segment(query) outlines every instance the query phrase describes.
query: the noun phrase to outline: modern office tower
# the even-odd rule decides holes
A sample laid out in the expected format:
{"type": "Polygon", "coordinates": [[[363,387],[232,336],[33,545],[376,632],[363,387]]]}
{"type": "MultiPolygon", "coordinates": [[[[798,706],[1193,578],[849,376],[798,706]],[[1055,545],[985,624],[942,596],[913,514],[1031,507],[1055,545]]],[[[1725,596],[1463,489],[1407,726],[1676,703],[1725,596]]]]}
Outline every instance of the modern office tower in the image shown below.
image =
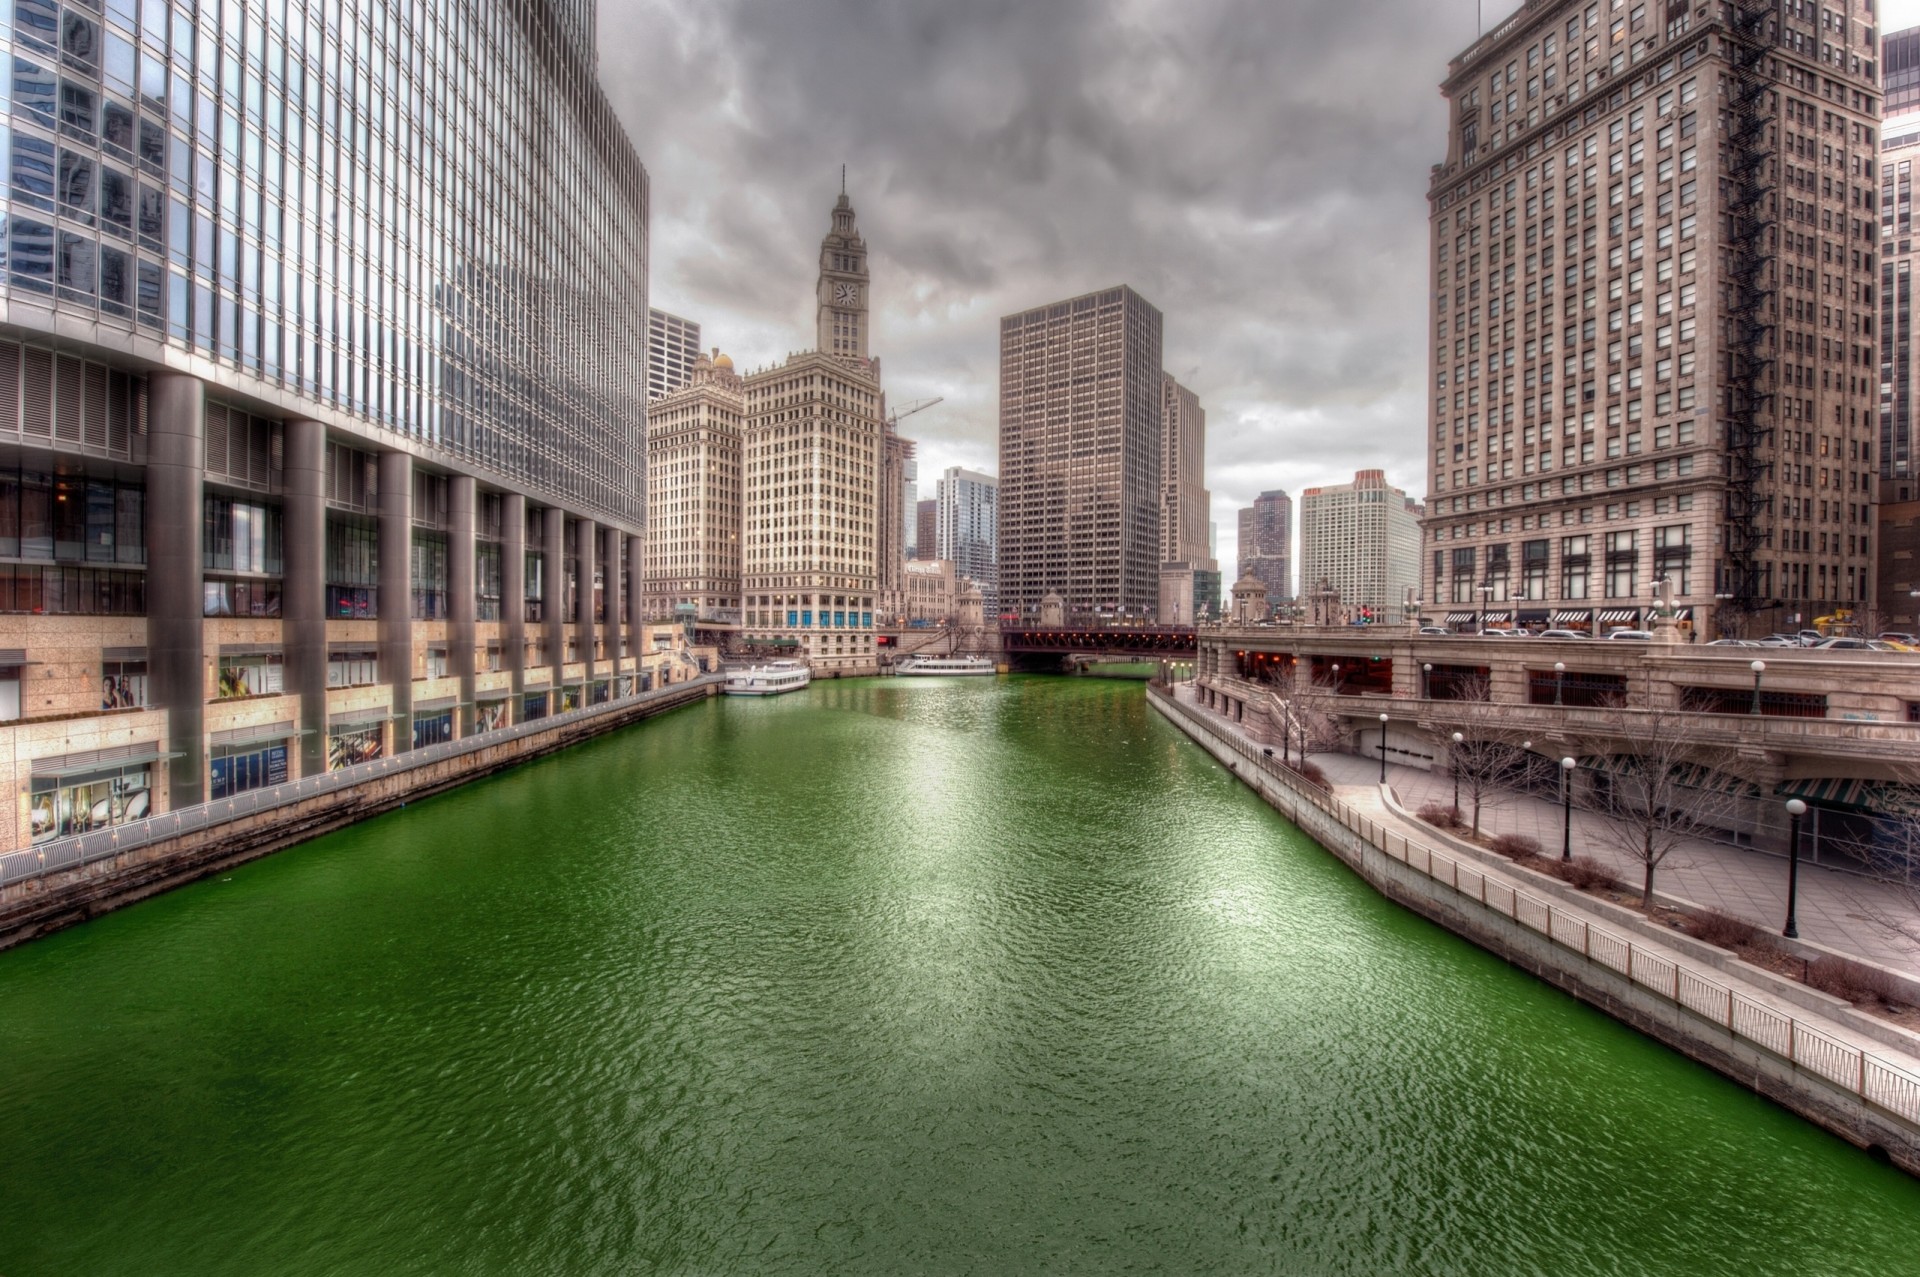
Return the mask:
{"type": "Polygon", "coordinates": [[[981,593],[986,617],[998,615],[997,560],[997,511],[998,483],[994,476],[957,467],[949,467],[937,481],[935,550],[931,558],[953,562],[956,574],[973,580],[981,593]]]}
{"type": "Polygon", "coordinates": [[[881,598],[880,609],[888,618],[903,615],[905,599],[904,565],[908,557],[903,501],[908,487],[907,473],[914,464],[916,442],[899,436],[894,421],[883,422],[881,479],[879,491],[880,506],[877,517],[877,588],[881,598]]]}
{"type": "Polygon", "coordinates": [[[916,530],[916,557],[923,560],[937,559],[938,500],[934,498],[919,500],[916,504],[915,514],[916,530]]]}
{"type": "Polygon", "coordinates": [[[730,358],[717,350],[694,360],[689,384],[650,405],[647,430],[648,527],[643,594],[646,615],[653,619],[691,619],[719,626],[738,625],[741,610],[742,446],[746,389],[730,358]]]}
{"type": "Polygon", "coordinates": [[[1920,26],[1886,34],[1881,41],[1881,72],[1884,95],[1881,115],[1890,120],[1905,113],[1920,111],[1920,26]]]}
{"type": "Polygon", "coordinates": [[[1048,592],[1059,593],[1068,619],[1114,613],[1149,614],[1157,602],[1160,557],[1162,314],[1129,287],[1120,286],[1006,316],[1001,320],[1000,413],[999,597],[1001,610],[1033,615],[1048,592]]]}
{"type": "MultiPolygon", "coordinates": [[[[1387,484],[1383,470],[1361,470],[1352,483],[1304,489],[1300,503],[1300,599],[1310,602],[1324,584],[1336,592],[1346,620],[1356,618],[1369,608],[1375,617],[1399,621],[1409,588],[1417,591],[1420,574],[1420,526],[1417,508],[1402,491],[1387,484]]],[[[1318,619],[1337,623],[1341,617],[1326,613],[1318,619]]]]}
{"type": "Polygon", "coordinates": [[[746,639],[763,644],[791,644],[820,671],[868,672],[875,668],[874,615],[878,605],[877,547],[883,434],[879,385],[862,366],[825,352],[808,352],[746,377],[744,590],[746,639]]]}
{"type": "Polygon", "coordinates": [[[1672,578],[1685,620],[1709,629],[1792,627],[1869,597],[1877,422],[1874,323],[1880,229],[1873,211],[1879,104],[1872,22],[1859,8],[1761,2],[1612,9],[1574,0],[1535,0],[1453,61],[1448,78],[1449,150],[1431,178],[1433,392],[1426,599],[1456,608],[1511,600],[1524,620],[1593,625],[1642,617],[1662,578],[1672,578]]]}
{"type": "Polygon", "coordinates": [[[648,397],[651,402],[689,385],[694,364],[701,354],[701,328],[698,323],[654,308],[648,311],[648,397]]]}
{"type": "Polygon", "coordinates": [[[1292,500],[1283,489],[1260,493],[1253,505],[1239,512],[1238,579],[1254,578],[1266,585],[1269,604],[1285,603],[1292,598],[1291,578],[1292,560],[1292,500]]]}
{"type": "Polygon", "coordinates": [[[900,506],[902,538],[905,557],[909,560],[918,558],[918,460],[910,456],[906,460],[901,477],[900,506]]]}
{"type": "Polygon", "coordinates": [[[1210,494],[1204,486],[1205,414],[1195,393],[1164,372],[1162,378],[1160,556],[1163,562],[1197,562],[1212,559],[1209,532],[1210,494]]]}
{"type": "Polygon", "coordinates": [[[11,30],[11,93],[1,106],[13,155],[0,361],[0,706],[7,710],[0,773],[22,799],[0,826],[0,848],[57,838],[535,717],[632,687],[625,580],[639,575],[643,521],[648,178],[596,84],[591,24],[556,0],[224,6],[114,3],[21,8],[11,30]]]}
{"type": "MultiPolygon", "coordinates": [[[[1913,436],[1915,419],[1920,415],[1920,386],[1915,377],[1916,338],[1913,270],[1916,260],[1913,198],[1914,160],[1920,157],[1920,114],[1889,120],[1884,124],[1880,165],[1881,186],[1879,205],[1881,243],[1879,432],[1877,462],[1881,501],[1909,501],[1920,495],[1915,482],[1913,436]]],[[[1919,28],[1887,37],[1887,47],[1906,36],[1920,42],[1919,28]]]]}

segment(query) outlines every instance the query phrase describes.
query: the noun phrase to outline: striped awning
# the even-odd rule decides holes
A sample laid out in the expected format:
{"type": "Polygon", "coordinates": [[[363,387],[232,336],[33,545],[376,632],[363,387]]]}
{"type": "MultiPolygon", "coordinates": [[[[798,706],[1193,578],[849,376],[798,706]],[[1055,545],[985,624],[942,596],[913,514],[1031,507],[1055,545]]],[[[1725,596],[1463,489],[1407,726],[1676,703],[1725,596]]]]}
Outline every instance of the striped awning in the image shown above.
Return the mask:
{"type": "Polygon", "coordinates": [[[1447,624],[1460,624],[1472,622],[1474,618],[1474,614],[1469,611],[1464,613],[1448,613],[1447,618],[1447,624]]]}
{"type": "Polygon", "coordinates": [[[1512,613],[1508,611],[1499,611],[1483,613],[1483,621],[1487,623],[1510,623],[1512,619],[1512,613]]]}
{"type": "Polygon", "coordinates": [[[1560,611],[1553,613],[1552,620],[1556,623],[1577,623],[1590,621],[1592,615],[1591,610],[1580,610],[1578,611],[1560,611]]]}
{"type": "Polygon", "coordinates": [[[1813,778],[1785,781],[1774,791],[1779,798],[1799,798],[1812,805],[1885,815],[1909,816],[1920,812],[1920,789],[1891,782],[1842,778],[1813,778]]]}
{"type": "Polygon", "coordinates": [[[1674,618],[1676,622],[1687,622],[1692,620],[1692,615],[1693,609],[1690,607],[1680,607],[1675,610],[1674,618]]]}
{"type": "Polygon", "coordinates": [[[1751,782],[1716,769],[1699,765],[1683,765],[1675,767],[1673,777],[1675,783],[1686,787],[1747,798],[1760,798],[1761,789],[1751,782]]]}
{"type": "Polygon", "coordinates": [[[1599,612],[1599,619],[1601,623],[1612,624],[1624,624],[1634,622],[1638,616],[1638,610],[1611,610],[1599,612]]]}

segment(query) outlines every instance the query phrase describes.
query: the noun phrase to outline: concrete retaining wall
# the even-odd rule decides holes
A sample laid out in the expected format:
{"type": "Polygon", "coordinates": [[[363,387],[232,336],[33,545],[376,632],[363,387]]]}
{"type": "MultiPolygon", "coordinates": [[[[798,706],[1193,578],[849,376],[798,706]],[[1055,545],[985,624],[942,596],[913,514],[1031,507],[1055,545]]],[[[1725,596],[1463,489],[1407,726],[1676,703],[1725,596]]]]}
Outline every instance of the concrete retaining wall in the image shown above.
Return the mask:
{"type": "Polygon", "coordinates": [[[1381,848],[1294,790],[1306,782],[1269,773],[1238,752],[1227,739],[1176,709],[1166,708],[1156,688],[1149,701],[1174,725],[1385,896],[1509,961],[1513,964],[1860,1147],[1881,1151],[1908,1172],[1920,1176],[1920,1130],[1825,1078],[1693,1014],[1677,1002],[1557,943],[1545,934],[1386,854],[1381,848]]]}
{"type": "Polygon", "coordinates": [[[551,730],[527,734],[253,814],[9,888],[0,902],[0,950],[13,946],[404,805],[719,693],[717,679],[666,690],[640,703],[611,707],[605,712],[557,723],[551,730]]]}

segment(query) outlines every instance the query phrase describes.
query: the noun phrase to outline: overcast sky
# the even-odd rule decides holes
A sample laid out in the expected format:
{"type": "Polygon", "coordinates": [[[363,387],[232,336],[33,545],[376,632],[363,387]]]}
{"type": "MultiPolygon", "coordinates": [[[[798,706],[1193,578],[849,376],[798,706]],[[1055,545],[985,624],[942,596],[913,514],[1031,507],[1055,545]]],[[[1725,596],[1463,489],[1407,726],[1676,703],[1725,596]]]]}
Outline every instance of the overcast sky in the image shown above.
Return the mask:
{"type": "MultiPolygon", "coordinates": [[[[960,464],[996,472],[997,319],[1007,312],[1128,282],[1165,314],[1165,368],[1197,391],[1208,413],[1207,472],[1224,571],[1234,574],[1236,512],[1262,490],[1346,481],[1358,467],[1379,467],[1415,496],[1425,492],[1427,175],[1444,154],[1444,112],[1437,88],[1449,59],[1476,36],[1474,0],[601,0],[601,78],[652,178],[652,304],[692,319],[746,371],[811,345],[817,257],[843,165],[869,252],[876,310],[872,340],[892,403],[945,396],[901,428],[918,441],[924,496],[943,467],[960,464]]],[[[1881,12],[1889,30],[1920,21],[1920,0],[1886,0],[1881,12]]],[[[1520,6],[1513,0],[1484,0],[1488,29],[1520,6]]]]}

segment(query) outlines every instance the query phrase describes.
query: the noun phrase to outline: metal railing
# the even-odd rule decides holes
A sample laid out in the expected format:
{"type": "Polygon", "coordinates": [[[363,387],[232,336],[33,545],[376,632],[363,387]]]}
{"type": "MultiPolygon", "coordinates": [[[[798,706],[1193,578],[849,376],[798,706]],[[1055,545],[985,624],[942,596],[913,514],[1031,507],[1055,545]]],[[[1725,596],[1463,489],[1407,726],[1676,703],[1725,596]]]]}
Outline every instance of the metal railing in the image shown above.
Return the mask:
{"type": "Polygon", "coordinates": [[[722,675],[712,674],[668,686],[368,762],[142,818],[116,827],[52,840],[27,849],[0,854],[0,889],[84,866],[188,834],[353,787],[379,777],[406,772],[575,723],[664,700],[677,699],[691,690],[723,682],[722,675]]]}
{"type": "MultiPolygon", "coordinates": [[[[1330,793],[1320,790],[1250,743],[1236,731],[1180,703],[1174,693],[1152,685],[1147,691],[1159,706],[1219,739],[1286,787],[1288,792],[1395,860],[1497,913],[1669,1000],[1697,1016],[1848,1091],[1908,1125],[1920,1129],[1920,1076],[1709,978],[1702,973],[1526,891],[1488,877],[1484,871],[1389,830],[1330,793]]],[[[1299,808],[1283,813],[1298,823],[1299,808]]]]}

